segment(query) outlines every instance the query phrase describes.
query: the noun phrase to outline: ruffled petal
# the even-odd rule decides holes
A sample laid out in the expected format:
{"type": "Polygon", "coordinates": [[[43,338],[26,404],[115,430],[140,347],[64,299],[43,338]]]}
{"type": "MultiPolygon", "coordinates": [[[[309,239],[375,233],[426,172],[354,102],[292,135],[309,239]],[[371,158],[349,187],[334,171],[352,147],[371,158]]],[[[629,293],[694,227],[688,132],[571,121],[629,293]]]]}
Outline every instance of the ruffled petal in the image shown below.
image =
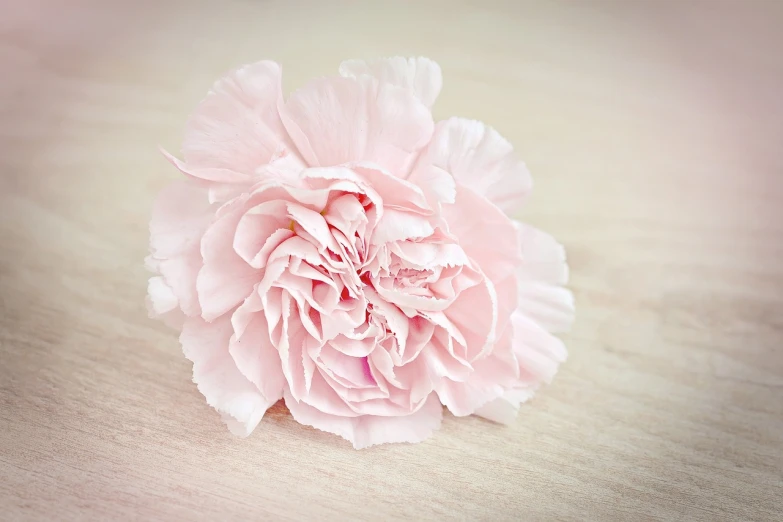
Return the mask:
{"type": "Polygon", "coordinates": [[[235,334],[231,339],[229,345],[229,352],[239,370],[249,381],[253,383],[266,399],[273,403],[281,398],[285,381],[279,354],[276,348],[272,345],[269,335],[269,328],[265,317],[262,313],[258,313],[260,309],[260,299],[255,293],[242,304],[232,318],[235,334]],[[241,330],[237,331],[238,322],[243,324],[241,330]],[[244,314],[248,319],[242,319],[244,314]]]}
{"type": "Polygon", "coordinates": [[[220,412],[232,433],[241,436],[248,436],[260,421],[267,409],[278,400],[269,400],[263,396],[255,386],[242,375],[228,351],[229,341],[233,332],[229,318],[224,316],[211,323],[207,323],[200,318],[189,318],[185,321],[180,338],[184,354],[193,364],[193,380],[206,399],[208,404],[220,412]]]}
{"type": "MultiPolygon", "coordinates": [[[[202,265],[199,240],[213,218],[214,212],[208,200],[206,190],[191,182],[182,180],[172,183],[160,193],[154,205],[150,225],[150,248],[151,254],[148,259],[148,268],[161,275],[165,284],[177,299],[178,306],[188,316],[199,315],[201,311],[197,296],[195,280],[196,276],[202,265]]],[[[150,300],[160,300],[150,293],[150,300]]],[[[157,286],[149,291],[161,289],[157,286]]]]}
{"type": "Polygon", "coordinates": [[[369,415],[363,415],[356,417],[344,417],[327,414],[303,402],[297,402],[287,390],[284,395],[286,404],[295,420],[302,424],[308,425],[329,433],[337,434],[352,443],[355,449],[361,449],[383,443],[420,442],[426,439],[440,426],[442,419],[442,407],[436,396],[431,393],[418,410],[408,415],[389,417],[369,415]]]}
{"type": "Polygon", "coordinates": [[[192,182],[180,180],[172,183],[161,191],[157,197],[153,206],[150,224],[150,247],[153,257],[160,259],[165,259],[178,255],[199,244],[199,239],[215,215],[211,208],[206,190],[192,182]]]}
{"type": "Polygon", "coordinates": [[[185,165],[206,172],[208,168],[216,172],[220,169],[244,175],[253,175],[257,169],[275,158],[295,151],[278,114],[278,105],[282,103],[281,83],[282,69],[276,62],[262,61],[236,69],[214,84],[208,95],[199,105],[187,124],[182,149],[185,165]]]}
{"type": "Polygon", "coordinates": [[[510,424],[516,419],[519,409],[521,403],[525,402],[534,395],[535,389],[508,390],[503,396],[499,397],[476,409],[474,414],[492,421],[504,424],[510,424]]]}
{"type": "Polygon", "coordinates": [[[148,285],[148,293],[146,301],[149,317],[159,319],[163,321],[168,326],[175,329],[181,329],[185,316],[179,307],[179,302],[171,287],[165,281],[163,277],[157,276],[150,278],[148,285]]]}
{"type": "Polygon", "coordinates": [[[434,125],[430,112],[410,91],[388,84],[382,84],[373,78],[363,76],[359,78],[330,77],[314,80],[291,95],[281,115],[286,128],[303,157],[312,166],[331,166],[360,161],[373,162],[402,177],[406,177],[418,153],[429,142],[434,125]]]}
{"type": "Polygon", "coordinates": [[[458,183],[466,186],[486,198],[506,212],[511,213],[518,211],[532,187],[532,180],[526,166],[514,154],[512,145],[493,129],[480,122],[461,118],[453,118],[438,123],[429,145],[417,163],[413,176],[418,177],[417,170],[426,170],[436,167],[450,173],[458,183]]]}
{"type": "Polygon", "coordinates": [[[522,263],[518,275],[519,281],[540,281],[556,285],[565,285],[568,280],[568,267],[566,261],[566,255],[564,247],[549,234],[527,224],[515,222],[522,254],[522,263]]]}
{"type": "Polygon", "coordinates": [[[512,345],[515,358],[518,362],[519,379],[515,386],[508,390],[500,397],[476,409],[475,414],[496,422],[508,424],[515,419],[521,403],[531,398],[542,384],[549,383],[557,371],[560,364],[566,360],[567,352],[562,341],[519,312],[515,312],[512,316],[513,338],[512,345]]]}
{"type": "Polygon", "coordinates": [[[441,402],[445,406],[456,416],[464,416],[473,414],[477,409],[502,395],[519,384],[519,372],[518,363],[513,351],[512,335],[511,328],[507,330],[488,356],[474,362],[474,370],[462,383],[446,377],[436,382],[435,389],[441,402]]]}
{"type": "Polygon", "coordinates": [[[377,245],[389,242],[406,240],[407,239],[428,237],[433,234],[434,228],[427,218],[413,213],[391,209],[386,209],[375,229],[371,239],[371,244],[377,245]]]}
{"type": "Polygon", "coordinates": [[[525,387],[536,386],[541,383],[549,383],[557,371],[560,364],[567,359],[567,351],[563,342],[534,321],[517,311],[511,316],[511,322],[513,329],[513,347],[515,356],[519,364],[520,381],[525,387]]]}
{"type": "Polygon", "coordinates": [[[519,293],[519,299],[518,310],[527,317],[533,320],[547,331],[556,333],[568,331],[573,321],[574,315],[574,300],[573,295],[568,289],[546,283],[522,281],[518,285],[519,293]]]}
{"type": "Polygon", "coordinates": [[[149,279],[148,286],[148,295],[150,302],[151,308],[150,312],[156,316],[160,316],[178,308],[178,300],[171,287],[165,281],[162,277],[157,276],[149,279]]]}
{"type": "Polygon", "coordinates": [[[521,260],[520,250],[516,230],[512,221],[486,199],[466,186],[458,185],[456,199],[454,205],[444,205],[443,212],[445,219],[449,226],[449,231],[457,237],[459,244],[482,271],[496,285],[505,280],[509,275],[516,274],[521,260]]]}
{"type": "Polygon", "coordinates": [[[201,241],[201,253],[205,264],[199,272],[196,283],[203,319],[210,321],[241,303],[250,293],[254,285],[260,281],[262,272],[251,266],[235,252],[233,244],[238,224],[243,214],[241,202],[237,202],[232,210],[228,210],[207,229],[201,241]]]}
{"type": "Polygon", "coordinates": [[[350,77],[357,77],[363,75],[375,77],[381,82],[411,90],[428,108],[433,106],[442,88],[442,76],[440,66],[434,61],[424,57],[392,57],[383,59],[367,61],[361,60],[347,60],[340,65],[339,70],[341,76],[350,77]]]}

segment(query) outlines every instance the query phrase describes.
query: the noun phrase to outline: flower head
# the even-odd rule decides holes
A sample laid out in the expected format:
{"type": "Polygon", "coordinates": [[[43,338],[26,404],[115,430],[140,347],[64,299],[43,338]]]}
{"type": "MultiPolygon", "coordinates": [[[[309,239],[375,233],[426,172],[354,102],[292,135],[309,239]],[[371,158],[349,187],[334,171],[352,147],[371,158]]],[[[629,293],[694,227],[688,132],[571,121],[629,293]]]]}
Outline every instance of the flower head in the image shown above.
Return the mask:
{"type": "Polygon", "coordinates": [[[567,351],[552,333],[567,328],[572,317],[572,295],[562,287],[567,278],[564,250],[550,235],[508,218],[505,212],[518,210],[531,187],[530,176],[505,139],[480,122],[454,118],[434,124],[430,110],[442,86],[440,67],[432,60],[394,58],[372,62],[350,61],[341,64],[339,76],[316,79],[283,100],[280,65],[266,61],[242,67],[217,82],[189,121],[180,159],[166,156],[186,176],[161,193],[152,215],[150,268],[158,274],[149,280],[150,313],[180,328],[183,351],[193,363],[194,380],[210,405],[219,411],[232,432],[248,436],[268,408],[283,397],[295,420],[344,437],[358,448],[385,442],[417,442],[429,436],[440,424],[444,405],[456,416],[476,414],[504,423],[512,421],[521,403],[553,376],[567,351]]]}

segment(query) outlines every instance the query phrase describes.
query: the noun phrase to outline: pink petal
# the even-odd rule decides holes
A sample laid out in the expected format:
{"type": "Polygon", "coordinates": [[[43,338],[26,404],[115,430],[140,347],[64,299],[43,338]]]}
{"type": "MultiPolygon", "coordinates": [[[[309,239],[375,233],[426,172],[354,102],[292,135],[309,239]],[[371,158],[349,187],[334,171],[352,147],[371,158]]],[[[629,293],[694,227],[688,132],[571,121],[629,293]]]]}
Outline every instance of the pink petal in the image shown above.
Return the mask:
{"type": "Polygon", "coordinates": [[[569,330],[573,321],[574,313],[574,301],[573,294],[565,288],[544,283],[522,281],[519,285],[519,299],[518,310],[524,315],[537,323],[546,330],[550,332],[564,332],[569,330]]]}
{"type": "Polygon", "coordinates": [[[294,396],[299,399],[307,394],[303,361],[303,350],[307,333],[294,311],[295,305],[287,292],[283,291],[282,296],[282,329],[279,343],[276,343],[282,365],[282,370],[294,396]]]}
{"type": "Polygon", "coordinates": [[[559,365],[566,360],[567,356],[566,348],[561,340],[547,331],[534,321],[516,311],[512,316],[514,353],[519,362],[520,378],[525,385],[536,385],[550,382],[557,370],[559,365]]]}
{"type": "Polygon", "coordinates": [[[518,275],[521,280],[529,280],[540,281],[556,285],[565,285],[568,280],[568,269],[564,247],[560,244],[549,234],[524,223],[514,222],[518,232],[519,243],[522,250],[522,264],[518,275]]]}
{"type": "Polygon", "coordinates": [[[396,208],[424,214],[431,214],[431,208],[421,188],[410,182],[395,176],[380,167],[367,163],[359,163],[351,167],[358,175],[361,180],[379,194],[382,199],[385,208],[396,208]]]}
{"type": "Polygon", "coordinates": [[[459,244],[472,259],[476,261],[482,272],[496,284],[506,279],[509,275],[517,273],[517,268],[522,260],[516,230],[512,221],[486,199],[467,187],[458,184],[456,201],[453,205],[444,205],[443,213],[449,226],[449,231],[457,237],[459,244]]]}
{"type": "Polygon", "coordinates": [[[441,402],[456,416],[464,416],[472,414],[483,405],[503,395],[506,391],[519,383],[519,373],[518,364],[513,352],[512,335],[511,329],[508,329],[489,355],[473,363],[474,370],[462,383],[447,377],[436,382],[435,389],[441,402]]]}
{"type": "Polygon", "coordinates": [[[315,241],[315,243],[321,251],[327,248],[336,251],[338,247],[326,221],[320,213],[294,203],[287,204],[287,210],[292,219],[306,231],[315,241]]]}
{"type": "Polygon", "coordinates": [[[260,313],[254,313],[252,319],[242,333],[231,338],[229,345],[229,352],[237,367],[248,381],[253,383],[261,393],[271,404],[282,398],[282,393],[285,382],[280,357],[276,348],[271,344],[267,322],[264,315],[260,313]]]}
{"type": "Polygon", "coordinates": [[[312,166],[333,166],[355,161],[371,161],[405,178],[419,150],[429,141],[434,126],[430,112],[411,92],[388,84],[381,84],[375,79],[364,76],[358,78],[329,77],[314,80],[292,94],[281,114],[285,126],[305,160],[312,166]]]}
{"type": "Polygon", "coordinates": [[[148,284],[148,294],[152,308],[152,312],[156,315],[162,315],[175,309],[178,308],[178,300],[171,287],[167,284],[163,278],[158,276],[150,278],[148,284]]]}
{"type": "Polygon", "coordinates": [[[518,312],[512,314],[513,336],[512,347],[519,366],[519,380],[513,388],[508,390],[500,397],[476,409],[475,414],[500,423],[509,424],[516,418],[520,403],[524,402],[534,395],[539,386],[550,381],[557,371],[559,364],[566,360],[567,354],[565,347],[561,340],[546,331],[538,325],[518,312]]]}
{"type": "Polygon", "coordinates": [[[235,252],[233,242],[238,223],[243,214],[243,208],[239,205],[228,211],[207,229],[201,241],[201,249],[204,265],[199,272],[196,283],[203,319],[210,321],[233,308],[245,299],[251,293],[253,286],[261,280],[261,271],[252,267],[235,252]]]}
{"type": "Polygon", "coordinates": [[[453,176],[441,168],[428,164],[424,164],[414,169],[408,180],[421,188],[431,206],[435,207],[437,203],[453,204],[456,196],[456,183],[453,176]]]}
{"type": "Polygon", "coordinates": [[[503,396],[499,397],[476,409],[474,414],[495,422],[506,424],[510,424],[516,419],[519,409],[521,403],[525,402],[534,395],[534,390],[521,389],[507,391],[503,396]]]}
{"type": "Polygon", "coordinates": [[[180,180],[169,185],[158,196],[153,207],[150,225],[150,246],[153,256],[159,259],[163,259],[180,254],[194,246],[198,245],[200,237],[211,221],[214,215],[205,189],[190,181],[180,180]]]}
{"type": "Polygon", "coordinates": [[[185,162],[189,167],[198,168],[224,169],[246,175],[253,175],[257,168],[268,163],[283,150],[295,151],[280,120],[278,113],[278,104],[282,103],[281,84],[282,70],[276,62],[262,61],[236,69],[215,83],[207,97],[202,101],[187,124],[182,150],[185,162]]]}
{"type": "Polygon", "coordinates": [[[417,214],[391,209],[386,209],[378,224],[375,229],[371,239],[371,244],[375,245],[384,243],[409,239],[427,237],[433,234],[434,230],[428,219],[417,214]]]}
{"type": "Polygon", "coordinates": [[[498,304],[494,286],[490,281],[486,280],[481,284],[464,290],[444,313],[460,330],[467,344],[467,357],[469,361],[473,361],[485,355],[496,343],[498,315],[498,304]]]}
{"type": "Polygon", "coordinates": [[[437,98],[442,87],[442,80],[441,69],[437,63],[427,58],[421,57],[409,58],[394,57],[369,61],[357,60],[349,60],[342,63],[339,68],[340,75],[348,77],[355,77],[363,75],[373,76],[381,82],[390,84],[411,90],[427,107],[431,107],[437,98]]]}
{"type": "Polygon", "coordinates": [[[514,156],[512,145],[493,129],[480,122],[459,118],[453,118],[438,123],[429,146],[418,162],[415,171],[433,166],[449,172],[456,180],[458,184],[464,185],[483,196],[508,213],[518,211],[532,187],[532,181],[525,165],[514,156]]]}
{"type": "Polygon", "coordinates": [[[302,424],[311,426],[323,431],[341,436],[353,444],[355,449],[362,449],[376,444],[400,442],[420,442],[431,436],[432,432],[440,427],[442,416],[442,407],[435,396],[431,394],[418,410],[406,416],[385,417],[366,415],[351,418],[327,414],[302,402],[297,402],[287,391],[284,395],[286,404],[295,420],[302,424]]]}
{"type": "Polygon", "coordinates": [[[206,167],[200,167],[192,166],[178,159],[166,151],[162,149],[161,150],[165,158],[181,172],[192,179],[197,181],[216,182],[218,185],[207,184],[211,188],[221,184],[238,185],[243,184],[249,186],[253,179],[251,175],[237,172],[226,168],[206,167]]]}
{"type": "Polygon", "coordinates": [[[265,263],[266,257],[262,255],[262,250],[271,237],[275,236],[278,245],[282,241],[281,236],[291,237],[292,233],[288,228],[291,221],[286,213],[287,205],[286,201],[275,200],[262,203],[252,208],[241,217],[236,228],[233,241],[233,247],[237,254],[251,266],[261,269],[265,263]]]}
{"type": "Polygon", "coordinates": [[[150,318],[157,318],[161,320],[168,326],[175,329],[181,329],[185,317],[184,313],[180,310],[178,300],[172,289],[165,281],[163,277],[158,276],[150,278],[148,285],[148,293],[146,301],[148,312],[150,318]]]}
{"type": "Polygon", "coordinates": [[[233,433],[240,436],[248,436],[260,421],[266,410],[279,399],[269,400],[262,395],[257,388],[242,375],[228,351],[229,341],[233,332],[229,318],[224,316],[209,324],[197,317],[187,319],[184,324],[180,339],[185,356],[193,363],[193,379],[209,405],[219,411],[233,433]]]}

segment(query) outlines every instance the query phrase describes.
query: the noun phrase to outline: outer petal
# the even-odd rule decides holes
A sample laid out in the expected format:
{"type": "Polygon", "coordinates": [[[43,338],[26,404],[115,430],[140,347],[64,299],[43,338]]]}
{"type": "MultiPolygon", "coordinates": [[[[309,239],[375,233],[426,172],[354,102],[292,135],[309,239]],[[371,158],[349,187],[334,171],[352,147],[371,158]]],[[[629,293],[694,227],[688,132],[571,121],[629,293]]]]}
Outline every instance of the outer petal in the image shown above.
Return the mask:
{"type": "MultiPolygon", "coordinates": [[[[214,213],[208,201],[206,191],[194,183],[182,180],[172,183],[160,193],[153,208],[150,226],[150,264],[149,268],[163,276],[163,280],[176,298],[178,305],[185,314],[190,316],[197,315],[201,312],[196,293],[196,276],[202,265],[199,240],[213,218],[214,213]]],[[[153,295],[153,291],[161,288],[150,288],[149,298],[159,302],[160,296],[153,295]]]]}
{"type": "Polygon", "coordinates": [[[566,255],[564,247],[560,244],[549,234],[529,225],[518,222],[514,222],[518,235],[519,242],[522,252],[522,264],[518,276],[520,280],[529,281],[539,281],[557,285],[565,285],[568,280],[568,267],[566,261],[566,255]]]}
{"type": "Polygon", "coordinates": [[[519,285],[519,301],[518,310],[549,332],[563,332],[569,330],[574,318],[574,300],[573,295],[568,289],[558,286],[551,285],[547,283],[521,281],[519,285]]]}
{"type": "Polygon", "coordinates": [[[504,424],[509,424],[515,420],[521,403],[526,401],[533,396],[535,389],[523,389],[519,390],[511,390],[507,392],[502,396],[478,408],[474,413],[489,420],[504,424]]]}
{"type": "Polygon", "coordinates": [[[427,107],[431,107],[437,98],[442,87],[442,76],[440,67],[436,62],[424,57],[405,58],[401,57],[388,58],[369,61],[357,60],[349,60],[342,63],[339,68],[340,75],[347,77],[355,77],[363,75],[373,76],[381,82],[412,90],[415,94],[427,107]]]}
{"type": "Polygon", "coordinates": [[[271,343],[268,325],[264,314],[260,312],[261,305],[260,298],[257,294],[253,294],[244,302],[233,316],[234,332],[229,344],[229,353],[244,376],[257,387],[262,394],[270,403],[274,403],[281,398],[285,381],[280,358],[278,351],[271,343]],[[241,326],[241,330],[237,332],[237,326],[241,326]]]}
{"type": "Polygon", "coordinates": [[[168,326],[175,329],[181,329],[185,316],[179,307],[179,303],[171,287],[166,283],[164,278],[157,276],[150,278],[148,285],[148,295],[146,301],[148,312],[150,318],[157,318],[161,320],[168,326]]]}
{"type": "Polygon", "coordinates": [[[513,350],[519,365],[519,381],[515,387],[510,390],[506,391],[504,395],[476,409],[475,414],[497,422],[508,424],[514,420],[517,414],[520,404],[531,398],[541,384],[550,382],[557,370],[560,363],[566,360],[567,353],[562,341],[549,333],[519,312],[515,312],[512,316],[513,334],[513,350]]]}
{"type": "Polygon", "coordinates": [[[480,407],[501,396],[508,390],[519,384],[519,372],[518,363],[513,352],[512,334],[511,329],[507,329],[503,336],[498,342],[492,352],[488,356],[473,363],[474,370],[465,382],[458,382],[448,378],[444,378],[437,383],[435,389],[441,402],[456,416],[464,416],[472,414],[480,407]]]}
{"type": "Polygon", "coordinates": [[[370,77],[362,76],[358,78],[335,77],[316,79],[292,94],[281,114],[285,126],[305,160],[312,166],[334,166],[350,162],[365,161],[373,162],[402,177],[406,177],[418,153],[430,139],[434,125],[429,110],[410,91],[388,84],[383,84],[370,77]]]}
{"type": "Polygon", "coordinates": [[[206,399],[208,404],[220,412],[232,433],[241,436],[248,436],[260,421],[266,411],[277,399],[267,400],[252,383],[247,380],[237,368],[228,350],[229,341],[233,331],[229,318],[224,316],[209,324],[197,317],[186,319],[180,339],[185,356],[193,362],[193,380],[206,399]]]}
{"type": "Polygon", "coordinates": [[[185,162],[189,167],[216,174],[230,171],[251,176],[257,168],[270,162],[273,157],[295,150],[290,141],[278,115],[278,104],[282,104],[281,83],[282,70],[276,62],[262,61],[235,70],[215,83],[208,95],[200,104],[187,124],[182,150],[185,162]]]}
{"type": "Polygon", "coordinates": [[[492,128],[485,125],[481,122],[459,118],[453,118],[438,123],[429,146],[418,162],[411,178],[417,178],[425,175],[420,173],[429,171],[434,167],[450,172],[458,183],[466,186],[483,196],[508,213],[518,211],[532,187],[532,181],[525,165],[515,157],[511,144],[492,128]]]}
{"type": "Polygon", "coordinates": [[[205,264],[199,272],[196,284],[203,318],[210,321],[242,302],[250,293],[254,285],[262,278],[261,271],[252,267],[235,252],[233,242],[238,224],[244,212],[243,202],[236,202],[231,210],[214,222],[207,230],[201,240],[201,253],[205,264]]]}
{"type": "Polygon", "coordinates": [[[512,221],[486,199],[467,187],[458,185],[456,199],[454,205],[444,205],[443,213],[450,230],[457,238],[460,245],[471,258],[476,261],[478,266],[496,285],[503,281],[511,274],[516,274],[521,259],[516,230],[512,221]]]}
{"type": "Polygon", "coordinates": [[[286,404],[295,419],[302,424],[308,425],[323,431],[338,435],[351,442],[356,449],[362,449],[376,444],[406,442],[420,442],[426,439],[440,426],[442,418],[442,407],[435,394],[431,394],[417,411],[406,416],[387,417],[368,415],[349,418],[326,414],[302,402],[297,402],[286,389],[284,396],[286,404]]]}
{"type": "Polygon", "coordinates": [[[150,306],[150,314],[156,316],[161,316],[178,308],[178,301],[176,296],[171,288],[162,277],[157,276],[149,279],[148,286],[148,294],[150,306]]]}
{"type": "Polygon", "coordinates": [[[189,181],[181,180],[172,183],[162,191],[157,197],[152,210],[150,225],[150,247],[153,257],[160,259],[165,259],[182,253],[198,243],[200,237],[213,218],[214,213],[211,209],[206,190],[189,181]]]}

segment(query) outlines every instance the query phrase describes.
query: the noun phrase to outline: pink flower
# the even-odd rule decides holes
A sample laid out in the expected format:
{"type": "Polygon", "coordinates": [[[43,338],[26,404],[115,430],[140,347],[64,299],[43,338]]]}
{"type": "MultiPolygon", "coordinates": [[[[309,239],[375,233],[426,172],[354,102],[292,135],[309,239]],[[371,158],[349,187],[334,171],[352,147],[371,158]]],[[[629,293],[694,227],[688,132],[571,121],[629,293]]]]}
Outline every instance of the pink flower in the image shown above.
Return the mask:
{"type": "Polygon", "coordinates": [[[347,438],[357,449],[384,442],[421,442],[440,425],[443,404],[456,416],[475,414],[504,423],[512,422],[521,402],[552,377],[567,354],[562,342],[550,333],[567,329],[572,317],[572,296],[564,287],[568,271],[563,248],[548,234],[511,219],[503,212],[517,211],[531,188],[530,176],[505,139],[480,122],[454,118],[434,124],[430,110],[443,83],[439,66],[430,60],[394,58],[372,62],[351,61],[341,64],[339,76],[315,79],[283,101],[280,65],[266,61],[242,67],[217,82],[188,122],[181,160],[167,157],[187,177],[162,192],[153,211],[149,265],[158,275],[149,280],[150,312],[181,328],[184,355],[193,362],[194,381],[211,406],[219,411],[231,431],[244,437],[253,431],[269,407],[282,398],[297,421],[347,438]]]}

